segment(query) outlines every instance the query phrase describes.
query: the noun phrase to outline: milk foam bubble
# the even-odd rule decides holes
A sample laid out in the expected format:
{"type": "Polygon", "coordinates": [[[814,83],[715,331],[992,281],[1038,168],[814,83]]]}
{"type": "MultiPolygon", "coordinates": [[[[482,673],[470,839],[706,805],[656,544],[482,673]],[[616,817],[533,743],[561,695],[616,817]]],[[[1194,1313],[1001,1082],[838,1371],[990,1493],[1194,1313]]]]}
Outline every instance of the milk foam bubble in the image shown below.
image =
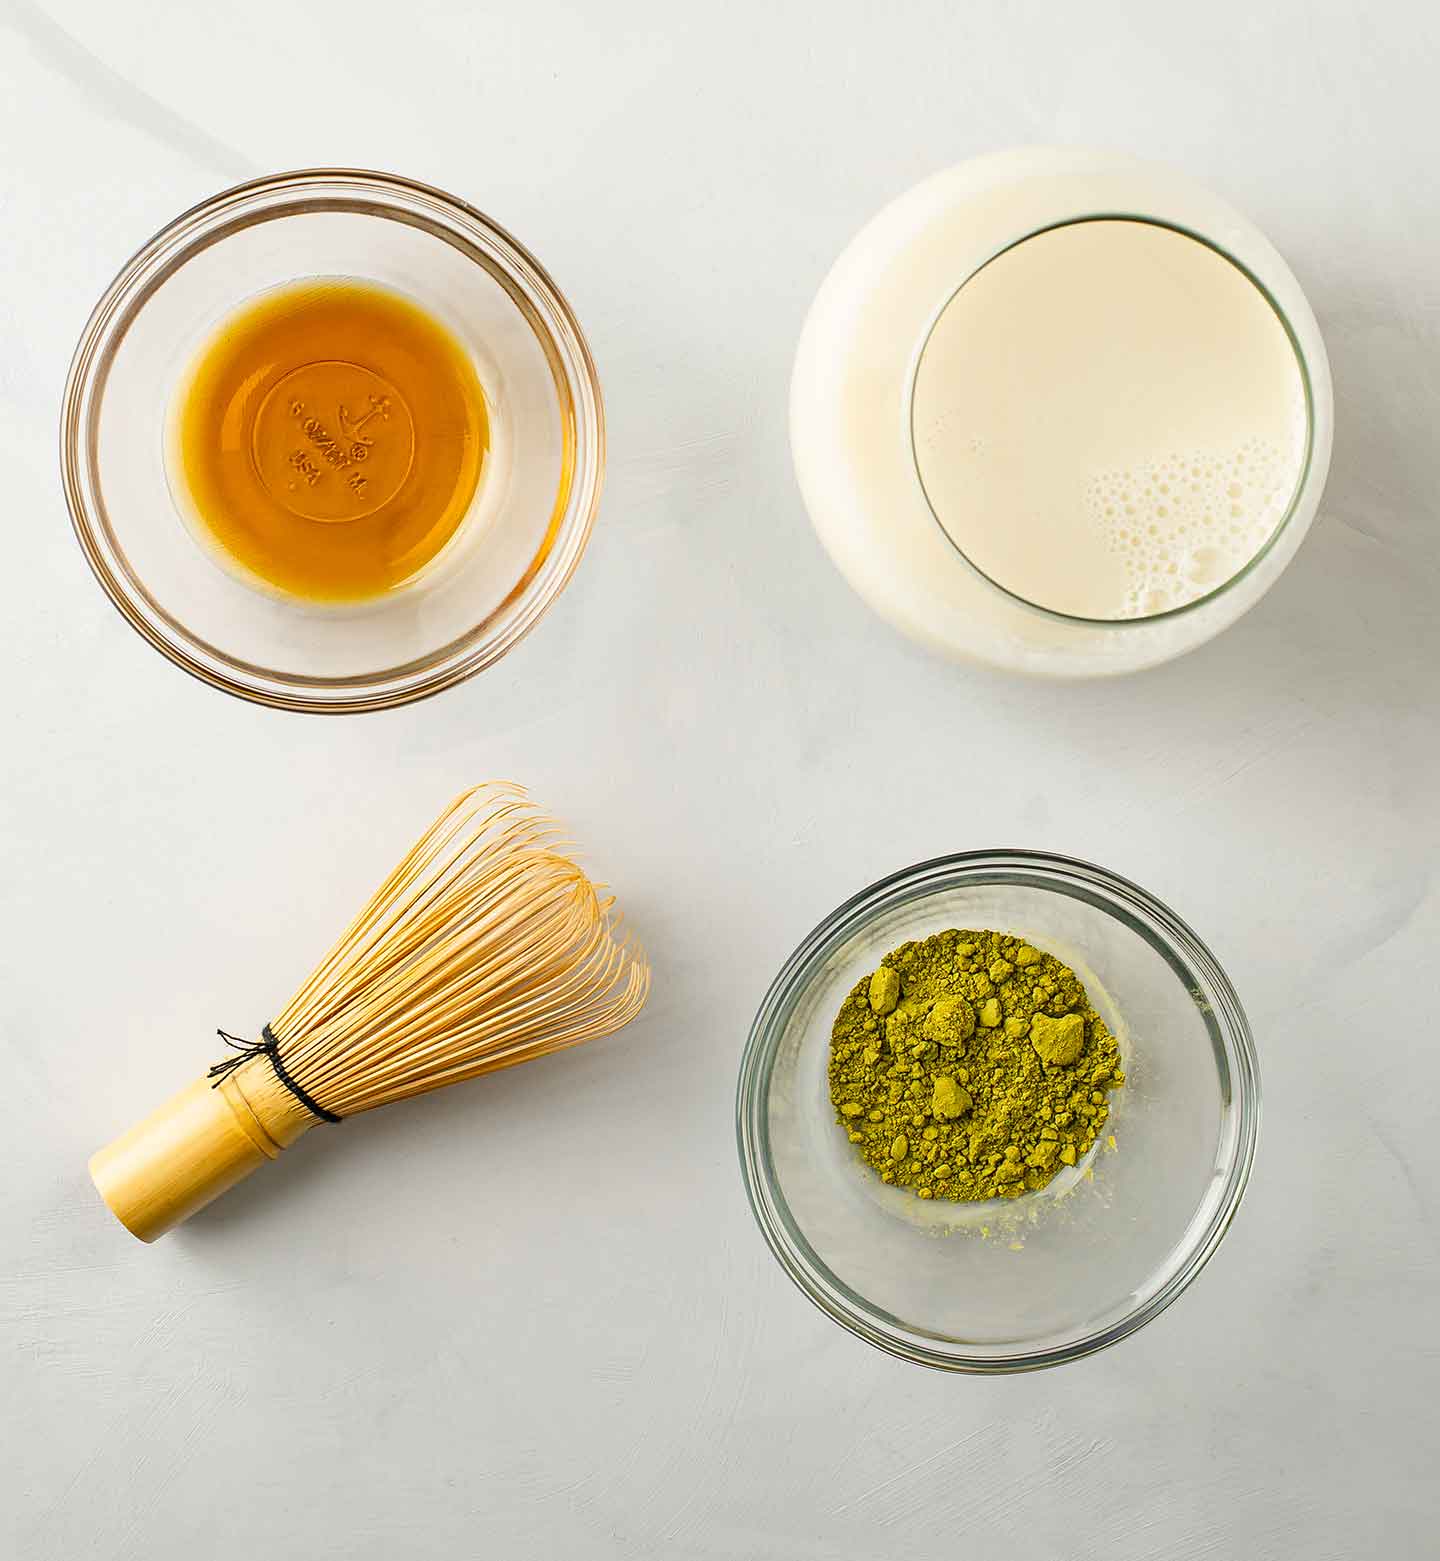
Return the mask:
{"type": "Polygon", "coordinates": [[[1103,471],[1093,478],[1084,497],[1087,516],[1108,547],[1123,563],[1127,581],[1121,617],[1148,617],[1178,608],[1209,594],[1237,574],[1263,549],[1285,517],[1296,479],[1290,453],[1271,442],[1254,439],[1230,450],[1177,452],[1155,462],[1123,470],[1103,471]]]}

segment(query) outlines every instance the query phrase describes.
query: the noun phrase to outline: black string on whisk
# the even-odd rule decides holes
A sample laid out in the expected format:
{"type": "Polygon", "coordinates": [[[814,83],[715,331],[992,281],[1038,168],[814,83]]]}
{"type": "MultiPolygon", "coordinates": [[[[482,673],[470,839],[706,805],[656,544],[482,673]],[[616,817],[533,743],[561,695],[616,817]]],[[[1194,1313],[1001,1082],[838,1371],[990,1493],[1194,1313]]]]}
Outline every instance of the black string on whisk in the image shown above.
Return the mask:
{"type": "Polygon", "coordinates": [[[207,1069],[207,1076],[213,1079],[212,1088],[217,1088],[232,1071],[256,1056],[266,1055],[278,1080],[302,1105],[321,1121],[338,1125],[343,1119],[319,1104],[287,1071],[279,1052],[279,1042],[267,1022],[262,1029],[262,1041],[252,1043],[217,1028],[216,1034],[236,1053],[207,1069]]]}

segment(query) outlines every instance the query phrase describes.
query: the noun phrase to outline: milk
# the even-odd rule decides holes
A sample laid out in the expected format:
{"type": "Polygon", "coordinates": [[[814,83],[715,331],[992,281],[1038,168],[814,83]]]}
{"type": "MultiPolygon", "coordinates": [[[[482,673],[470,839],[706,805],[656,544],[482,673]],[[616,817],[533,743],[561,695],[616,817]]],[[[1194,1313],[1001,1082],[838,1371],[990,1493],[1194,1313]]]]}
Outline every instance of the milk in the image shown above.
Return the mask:
{"type": "Polygon", "coordinates": [[[911,406],[918,473],[936,519],[967,560],[1004,590],[1053,611],[1096,620],[1145,617],[1186,606],[1225,584],[1261,552],[1287,514],[1305,465],[1307,426],[1304,382],[1288,331],[1265,295],[1239,267],[1215,249],[1169,227],[1131,220],[1091,220],[1058,226],[1009,248],[967,280],[941,310],[919,357],[911,406]]]}
{"type": "Polygon", "coordinates": [[[1333,436],[1333,397],[1323,341],[1302,289],[1263,234],[1218,196],[1172,170],[1123,155],[1072,148],[1033,148],[991,155],[942,171],[894,200],[854,237],[821,286],[799,339],[791,388],[791,446],[800,489],[819,539],[856,592],[903,632],[943,652],[1031,674],[1075,678],[1136,671],[1189,651],[1232,623],[1264,596],[1300,547],[1321,500],[1333,436]]]}

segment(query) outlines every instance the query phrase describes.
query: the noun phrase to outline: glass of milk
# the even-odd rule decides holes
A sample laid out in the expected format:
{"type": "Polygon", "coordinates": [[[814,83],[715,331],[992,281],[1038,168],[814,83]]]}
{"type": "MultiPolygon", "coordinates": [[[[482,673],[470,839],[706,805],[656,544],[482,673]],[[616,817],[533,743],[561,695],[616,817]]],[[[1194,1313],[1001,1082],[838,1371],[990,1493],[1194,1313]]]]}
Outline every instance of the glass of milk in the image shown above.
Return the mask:
{"type": "Polygon", "coordinates": [[[818,535],[855,590],[904,632],[944,651],[1026,673],[1084,676],[1140,670],[1186,652],[1237,620],[1278,578],[1313,520],[1329,464],[1333,418],[1330,373],[1315,318],[1285,262],[1254,226],[1210,192],[1168,169],[1114,154],[1037,148],[988,156],[935,175],[879,213],[837,261],[811,308],[797,353],[791,396],[791,439],[798,479],[818,535]]]}

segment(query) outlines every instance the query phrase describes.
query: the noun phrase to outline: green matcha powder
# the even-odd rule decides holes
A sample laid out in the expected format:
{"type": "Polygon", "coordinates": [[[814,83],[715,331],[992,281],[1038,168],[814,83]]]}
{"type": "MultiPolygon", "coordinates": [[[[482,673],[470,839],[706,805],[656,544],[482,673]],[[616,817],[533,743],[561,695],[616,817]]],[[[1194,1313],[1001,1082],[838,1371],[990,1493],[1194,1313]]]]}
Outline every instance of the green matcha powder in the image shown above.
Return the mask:
{"type": "Polygon", "coordinates": [[[1115,1039],[1091,1005],[1075,973],[1056,958],[1014,937],[991,931],[949,931],[900,945],[848,994],[833,1024],[829,1071],[830,1093],[841,1124],[860,1156],[888,1183],[913,1189],[919,1197],[972,1201],[1017,1196],[1044,1187],[1063,1166],[1073,1166],[1090,1149],[1109,1114],[1106,1093],[1124,1083],[1115,1039]]]}

